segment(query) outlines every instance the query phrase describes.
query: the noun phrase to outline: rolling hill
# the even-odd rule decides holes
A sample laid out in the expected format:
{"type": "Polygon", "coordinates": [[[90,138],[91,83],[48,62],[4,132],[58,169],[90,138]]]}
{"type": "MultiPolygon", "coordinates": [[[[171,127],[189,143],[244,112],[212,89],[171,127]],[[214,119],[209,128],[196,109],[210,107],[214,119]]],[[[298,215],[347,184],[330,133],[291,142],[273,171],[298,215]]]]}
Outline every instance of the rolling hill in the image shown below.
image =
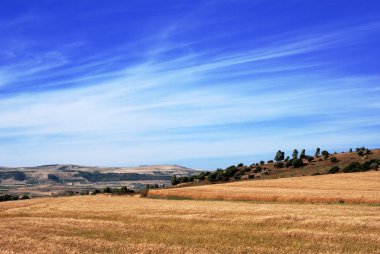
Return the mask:
{"type": "Polygon", "coordinates": [[[190,176],[197,173],[195,170],[177,165],[147,165],[136,167],[93,167],[74,165],[69,165],[55,164],[53,165],[45,165],[34,167],[26,167],[12,168],[0,167],[0,193],[30,193],[34,195],[49,195],[53,193],[58,193],[67,190],[91,190],[97,188],[103,188],[107,186],[115,186],[113,187],[127,186],[133,189],[138,189],[145,188],[146,184],[158,184],[162,186],[170,185],[171,175],[190,176]]]}

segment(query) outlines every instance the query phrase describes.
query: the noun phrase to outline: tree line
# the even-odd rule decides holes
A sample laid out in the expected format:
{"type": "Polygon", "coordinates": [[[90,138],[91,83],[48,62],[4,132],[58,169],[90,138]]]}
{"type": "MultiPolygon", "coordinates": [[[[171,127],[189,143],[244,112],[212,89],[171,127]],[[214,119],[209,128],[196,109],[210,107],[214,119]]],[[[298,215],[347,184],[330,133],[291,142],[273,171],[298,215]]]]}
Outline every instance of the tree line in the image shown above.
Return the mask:
{"type": "MultiPolygon", "coordinates": [[[[223,182],[233,180],[240,180],[243,176],[247,175],[247,178],[254,178],[254,175],[247,173],[262,174],[268,174],[271,172],[263,165],[273,163],[274,168],[297,168],[305,165],[305,161],[310,162],[316,159],[320,161],[330,159],[330,162],[334,163],[338,163],[339,161],[336,157],[331,155],[327,150],[321,150],[319,147],[315,149],[314,156],[308,155],[306,154],[306,150],[303,148],[299,154],[298,149],[294,149],[291,156],[285,156],[285,151],[279,150],[275,153],[274,160],[269,160],[265,163],[262,159],[259,163],[250,164],[252,165],[247,166],[242,163],[230,166],[224,169],[219,168],[212,172],[208,171],[199,173],[198,175],[188,176],[179,176],[173,175],[171,178],[172,185],[190,182],[198,182],[207,181],[212,183],[215,182],[223,182]]],[[[328,173],[346,172],[352,172],[365,171],[375,167],[378,164],[376,160],[375,161],[371,160],[370,164],[366,162],[359,166],[357,164],[349,165],[342,170],[337,166],[333,166],[328,173]]],[[[360,147],[355,149],[359,156],[364,156],[372,153],[368,148],[360,147]]],[[[352,148],[350,148],[349,153],[353,152],[352,148]]]]}

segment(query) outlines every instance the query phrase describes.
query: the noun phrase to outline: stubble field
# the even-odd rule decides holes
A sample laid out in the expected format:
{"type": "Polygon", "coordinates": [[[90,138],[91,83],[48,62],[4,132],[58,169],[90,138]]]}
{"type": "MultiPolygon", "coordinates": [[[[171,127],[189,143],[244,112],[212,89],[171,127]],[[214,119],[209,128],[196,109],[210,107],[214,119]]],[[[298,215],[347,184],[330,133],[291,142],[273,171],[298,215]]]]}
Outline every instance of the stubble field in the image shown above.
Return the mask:
{"type": "Polygon", "coordinates": [[[330,175],[310,176],[264,180],[243,181],[219,184],[204,185],[198,186],[178,188],[158,189],[149,191],[149,196],[159,198],[182,198],[198,200],[230,200],[253,201],[286,202],[334,203],[374,204],[380,204],[380,171],[369,171],[371,172],[351,173],[330,175]]]}
{"type": "Polygon", "coordinates": [[[244,202],[142,199],[138,197],[97,195],[56,198],[48,198],[0,203],[0,253],[210,253],[380,253],[380,207],[367,205],[259,203],[244,202]]]}

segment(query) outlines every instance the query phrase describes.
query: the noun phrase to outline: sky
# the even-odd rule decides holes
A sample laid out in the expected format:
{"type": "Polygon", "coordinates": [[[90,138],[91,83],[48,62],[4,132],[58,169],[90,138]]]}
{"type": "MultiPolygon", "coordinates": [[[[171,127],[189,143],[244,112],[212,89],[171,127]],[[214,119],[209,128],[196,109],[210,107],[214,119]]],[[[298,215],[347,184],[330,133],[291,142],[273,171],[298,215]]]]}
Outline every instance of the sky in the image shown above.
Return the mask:
{"type": "Polygon", "coordinates": [[[241,162],[247,164],[272,159],[279,148],[290,155],[294,147],[312,155],[317,147],[334,153],[361,146],[380,148],[380,1],[297,0],[219,0],[188,1],[176,0],[113,0],[21,1],[4,0],[0,2],[0,166],[28,166],[59,163],[106,166],[133,166],[147,164],[177,164],[200,169],[224,168],[241,162]]]}

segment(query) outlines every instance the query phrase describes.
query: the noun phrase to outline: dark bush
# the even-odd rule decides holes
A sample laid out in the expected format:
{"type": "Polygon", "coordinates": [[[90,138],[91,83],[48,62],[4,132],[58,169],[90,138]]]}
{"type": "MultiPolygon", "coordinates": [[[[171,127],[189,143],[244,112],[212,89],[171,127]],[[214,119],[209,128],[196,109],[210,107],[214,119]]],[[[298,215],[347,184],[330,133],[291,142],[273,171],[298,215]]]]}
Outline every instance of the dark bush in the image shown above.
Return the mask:
{"type": "Polygon", "coordinates": [[[379,164],[375,162],[374,162],[370,164],[370,168],[374,170],[378,170],[379,164]]]}
{"type": "Polygon", "coordinates": [[[360,163],[358,162],[354,162],[350,164],[344,168],[343,167],[343,171],[344,173],[355,172],[359,172],[361,171],[360,167],[360,163]]]}
{"type": "Polygon", "coordinates": [[[303,164],[302,159],[293,159],[292,162],[292,166],[296,168],[299,167],[303,166],[303,164]]]}
{"type": "Polygon", "coordinates": [[[217,173],[215,172],[209,174],[207,179],[209,180],[207,181],[213,182],[217,181],[216,180],[217,173]]]}
{"type": "Polygon", "coordinates": [[[106,187],[103,191],[103,193],[112,193],[112,189],[110,187],[106,187]]]}
{"type": "Polygon", "coordinates": [[[333,174],[338,173],[340,171],[340,167],[338,166],[335,166],[331,167],[328,171],[328,173],[333,174]]]}
{"type": "Polygon", "coordinates": [[[328,151],[324,150],[320,153],[325,157],[323,158],[327,159],[328,158],[330,154],[329,153],[328,151]]]}
{"type": "Polygon", "coordinates": [[[267,163],[273,163],[273,160],[268,160],[267,163]]]}
{"type": "Polygon", "coordinates": [[[260,165],[264,165],[266,163],[264,161],[260,161],[260,165]]]}
{"type": "Polygon", "coordinates": [[[240,172],[238,172],[234,175],[234,179],[238,180],[241,179],[241,175],[240,172]]]}
{"type": "Polygon", "coordinates": [[[172,185],[176,185],[179,184],[179,179],[177,179],[176,175],[174,175],[171,177],[171,181],[172,185]]]}
{"type": "Polygon", "coordinates": [[[229,177],[225,175],[225,173],[221,170],[222,171],[218,171],[216,177],[216,179],[214,180],[219,181],[228,181],[229,179],[229,177]]]}
{"type": "Polygon", "coordinates": [[[185,176],[186,177],[180,177],[179,180],[180,183],[185,183],[189,181],[189,178],[185,176]]]}
{"type": "Polygon", "coordinates": [[[335,157],[331,157],[330,160],[332,163],[336,163],[340,161],[335,157]]]}
{"type": "Polygon", "coordinates": [[[225,170],[225,174],[228,178],[234,176],[238,170],[235,166],[231,166],[229,167],[225,170]]]}
{"type": "Polygon", "coordinates": [[[261,172],[262,168],[260,166],[256,166],[255,171],[254,169],[254,173],[257,173],[261,172]]]}
{"type": "Polygon", "coordinates": [[[9,201],[18,200],[19,198],[19,196],[15,195],[5,194],[7,195],[0,196],[0,202],[5,201],[9,201]]]}
{"type": "Polygon", "coordinates": [[[274,164],[274,167],[277,168],[283,168],[284,167],[284,163],[282,162],[278,162],[274,164]]]}

